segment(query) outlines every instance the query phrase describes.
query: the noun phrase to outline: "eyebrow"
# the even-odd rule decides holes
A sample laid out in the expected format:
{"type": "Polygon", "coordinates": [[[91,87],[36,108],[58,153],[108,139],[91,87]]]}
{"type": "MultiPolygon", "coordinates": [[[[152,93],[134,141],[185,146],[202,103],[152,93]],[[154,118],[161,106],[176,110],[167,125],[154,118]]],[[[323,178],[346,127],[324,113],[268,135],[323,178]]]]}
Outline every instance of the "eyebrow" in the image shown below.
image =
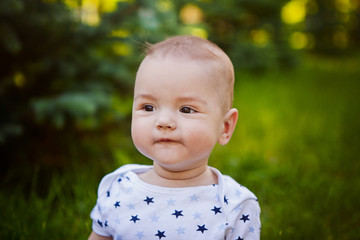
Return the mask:
{"type": "Polygon", "coordinates": [[[138,98],[142,98],[151,100],[155,100],[155,97],[149,94],[138,94],[140,95],[136,95],[134,98],[134,101],[138,99],[138,98]]]}
{"type": "MultiPolygon", "coordinates": [[[[207,105],[207,102],[199,97],[193,96],[183,96],[176,98],[176,101],[183,102],[199,102],[205,105],[207,105]]],[[[134,101],[135,101],[140,98],[141,99],[147,99],[153,101],[157,98],[150,94],[140,94],[135,96],[134,101]]]]}
{"type": "Polygon", "coordinates": [[[199,102],[205,105],[207,105],[207,102],[199,97],[185,96],[181,97],[180,97],[176,99],[177,101],[184,102],[199,102]]]}

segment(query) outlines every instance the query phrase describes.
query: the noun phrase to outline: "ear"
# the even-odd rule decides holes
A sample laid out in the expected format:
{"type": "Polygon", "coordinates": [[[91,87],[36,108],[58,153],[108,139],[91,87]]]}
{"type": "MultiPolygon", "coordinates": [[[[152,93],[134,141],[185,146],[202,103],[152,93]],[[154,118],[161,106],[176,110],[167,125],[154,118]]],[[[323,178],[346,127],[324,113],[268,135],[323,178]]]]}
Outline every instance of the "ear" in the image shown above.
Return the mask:
{"type": "Polygon", "coordinates": [[[238,116],[238,110],[234,108],[231,108],[226,114],[224,120],[223,130],[222,131],[219,140],[218,139],[219,144],[224,145],[226,145],[229,141],[233,133],[237,122],[238,116]]]}

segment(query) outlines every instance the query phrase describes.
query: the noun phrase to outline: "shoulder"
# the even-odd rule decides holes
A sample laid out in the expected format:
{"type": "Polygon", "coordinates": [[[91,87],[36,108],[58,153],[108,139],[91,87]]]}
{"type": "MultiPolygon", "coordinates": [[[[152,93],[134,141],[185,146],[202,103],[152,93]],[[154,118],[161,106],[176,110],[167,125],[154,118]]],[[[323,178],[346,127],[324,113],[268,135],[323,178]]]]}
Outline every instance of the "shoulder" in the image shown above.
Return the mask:
{"type": "Polygon", "coordinates": [[[252,192],[246,187],[240,184],[231,177],[229,176],[220,174],[219,179],[219,185],[221,186],[221,190],[223,197],[224,204],[226,205],[229,212],[236,210],[237,213],[239,209],[243,210],[248,209],[260,213],[260,207],[256,195],[252,192]]]}
{"type": "Polygon", "coordinates": [[[260,232],[261,224],[260,217],[261,211],[259,203],[257,197],[249,189],[235,181],[234,179],[228,176],[222,176],[223,185],[224,203],[228,216],[229,225],[231,225],[232,230],[230,234],[232,238],[237,239],[240,235],[245,239],[260,239],[260,232]]]}
{"type": "Polygon", "coordinates": [[[223,175],[223,185],[225,195],[226,193],[235,197],[240,201],[250,200],[251,199],[257,201],[257,196],[246,187],[240,184],[231,177],[226,175],[223,175]]]}
{"type": "Polygon", "coordinates": [[[111,187],[113,183],[119,181],[121,177],[122,177],[130,171],[137,172],[145,171],[147,169],[151,168],[151,166],[145,165],[131,164],[127,164],[104,176],[101,181],[98,188],[98,196],[103,196],[101,195],[107,194],[107,192],[111,187]]]}
{"type": "Polygon", "coordinates": [[[239,183],[231,177],[227,175],[222,174],[218,169],[212,168],[212,169],[216,174],[218,177],[218,183],[220,187],[222,194],[223,195],[229,197],[231,196],[235,201],[235,198],[237,202],[240,202],[248,200],[253,200],[257,201],[257,197],[247,188],[239,183]]]}

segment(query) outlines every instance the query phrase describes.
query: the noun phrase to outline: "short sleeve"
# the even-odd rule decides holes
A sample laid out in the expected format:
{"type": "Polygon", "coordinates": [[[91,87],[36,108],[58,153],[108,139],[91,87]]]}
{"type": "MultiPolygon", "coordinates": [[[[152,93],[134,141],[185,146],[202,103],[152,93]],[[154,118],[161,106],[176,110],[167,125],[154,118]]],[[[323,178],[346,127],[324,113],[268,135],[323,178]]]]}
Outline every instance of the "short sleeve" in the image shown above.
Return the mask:
{"type": "Polygon", "coordinates": [[[91,213],[90,216],[92,220],[92,228],[95,233],[102,236],[111,236],[111,235],[107,230],[107,221],[105,217],[102,213],[101,210],[100,206],[97,204],[96,204],[91,213]]]}
{"type": "Polygon", "coordinates": [[[258,201],[252,198],[243,202],[232,211],[230,216],[232,227],[228,234],[226,239],[234,239],[241,240],[239,239],[248,240],[260,240],[260,231],[261,227],[260,216],[260,207],[258,201]]]}
{"type": "Polygon", "coordinates": [[[92,220],[92,227],[93,231],[99,235],[104,236],[111,236],[111,233],[109,232],[108,223],[108,211],[106,211],[107,207],[106,207],[108,199],[108,193],[113,183],[119,175],[118,170],[116,171],[106,175],[101,181],[98,188],[98,196],[96,204],[91,213],[90,216],[92,220]]]}
{"type": "Polygon", "coordinates": [[[98,190],[98,196],[96,204],[91,213],[90,216],[92,220],[92,225],[93,231],[99,235],[104,236],[112,236],[112,229],[110,225],[112,213],[109,209],[110,204],[109,201],[111,200],[110,195],[111,190],[113,185],[118,182],[119,178],[123,176],[126,172],[131,171],[141,171],[149,168],[149,166],[143,166],[135,164],[129,164],[121,167],[116,170],[115,171],[104,176],[99,185],[98,190]]]}

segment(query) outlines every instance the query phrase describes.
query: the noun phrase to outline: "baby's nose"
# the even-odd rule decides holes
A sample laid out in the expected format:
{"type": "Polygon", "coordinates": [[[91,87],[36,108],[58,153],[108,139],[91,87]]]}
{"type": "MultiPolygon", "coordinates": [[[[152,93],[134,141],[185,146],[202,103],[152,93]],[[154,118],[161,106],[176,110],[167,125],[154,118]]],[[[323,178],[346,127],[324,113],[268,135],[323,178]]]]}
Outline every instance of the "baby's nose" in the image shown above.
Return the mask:
{"type": "Polygon", "coordinates": [[[172,119],[172,117],[167,114],[163,114],[157,119],[156,126],[159,129],[174,129],[176,128],[176,124],[174,119],[172,119]]]}

